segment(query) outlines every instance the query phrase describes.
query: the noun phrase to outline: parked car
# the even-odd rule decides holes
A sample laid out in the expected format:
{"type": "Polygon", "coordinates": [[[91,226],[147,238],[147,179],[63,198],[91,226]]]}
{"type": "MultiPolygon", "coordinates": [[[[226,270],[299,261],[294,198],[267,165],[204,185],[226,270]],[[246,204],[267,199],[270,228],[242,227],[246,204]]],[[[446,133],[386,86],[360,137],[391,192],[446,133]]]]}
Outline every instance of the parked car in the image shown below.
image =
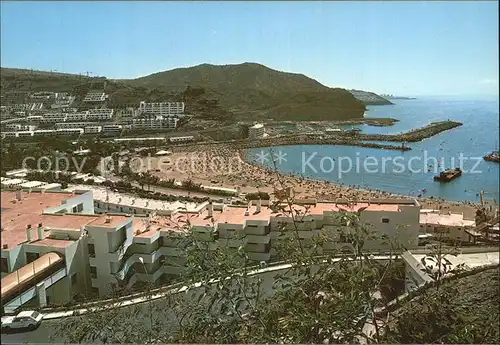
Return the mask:
{"type": "Polygon", "coordinates": [[[43,318],[42,314],[36,311],[23,311],[15,316],[3,316],[1,319],[1,327],[2,331],[8,331],[16,329],[27,329],[32,330],[39,326],[43,318]]]}

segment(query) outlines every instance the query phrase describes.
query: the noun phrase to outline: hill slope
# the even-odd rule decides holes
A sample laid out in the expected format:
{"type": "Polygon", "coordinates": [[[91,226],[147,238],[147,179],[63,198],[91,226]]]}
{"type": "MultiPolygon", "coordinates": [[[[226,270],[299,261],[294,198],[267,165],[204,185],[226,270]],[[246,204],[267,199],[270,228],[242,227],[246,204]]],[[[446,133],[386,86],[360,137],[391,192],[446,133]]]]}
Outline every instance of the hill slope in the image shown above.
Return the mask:
{"type": "Polygon", "coordinates": [[[345,90],[326,87],[315,80],[300,74],[289,73],[277,71],[256,63],[242,63],[244,64],[219,66],[206,64],[187,68],[181,68],[153,74],[148,76],[126,81],[132,85],[154,87],[170,91],[183,91],[187,86],[203,89],[205,99],[216,99],[224,109],[237,113],[245,113],[245,117],[250,110],[253,117],[276,118],[293,120],[308,119],[346,119],[363,117],[365,106],[345,90]]]}
{"type": "Polygon", "coordinates": [[[370,92],[359,90],[353,90],[349,90],[349,92],[356,98],[361,101],[366,105],[389,105],[393,104],[392,102],[385,98],[372,92],[370,92]]]}
{"type": "MultiPolygon", "coordinates": [[[[315,80],[299,74],[280,72],[255,63],[244,63],[237,65],[214,66],[208,64],[162,72],[135,79],[107,80],[106,92],[110,95],[108,106],[117,107],[136,104],[140,101],[155,101],[186,100],[188,111],[200,117],[233,120],[243,119],[248,120],[273,119],[300,120],[337,120],[362,118],[366,107],[346,90],[324,86],[315,80]]],[[[98,79],[77,75],[16,69],[2,68],[1,77],[2,91],[64,91],[68,92],[86,90],[85,85],[98,79]]]]}

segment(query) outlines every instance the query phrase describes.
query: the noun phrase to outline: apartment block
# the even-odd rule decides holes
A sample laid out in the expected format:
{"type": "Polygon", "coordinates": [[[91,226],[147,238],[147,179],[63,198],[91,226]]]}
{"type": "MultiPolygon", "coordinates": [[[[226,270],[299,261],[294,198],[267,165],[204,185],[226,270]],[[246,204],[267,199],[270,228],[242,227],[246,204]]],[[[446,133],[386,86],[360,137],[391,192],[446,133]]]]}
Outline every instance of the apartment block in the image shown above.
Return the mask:
{"type": "Polygon", "coordinates": [[[132,107],[130,107],[120,111],[118,115],[120,120],[120,121],[127,122],[128,122],[135,118],[138,114],[138,110],[132,107]]]}
{"type": "Polygon", "coordinates": [[[64,94],[60,93],[62,94],[57,94],[53,104],[51,104],[51,109],[56,109],[69,108],[74,101],[75,97],[68,94],[64,94]]]}
{"type": "Polygon", "coordinates": [[[42,123],[53,123],[62,122],[66,121],[66,118],[67,114],[60,112],[50,112],[42,114],[42,119],[40,119],[41,124],[42,123]]]}
{"type": "Polygon", "coordinates": [[[166,116],[177,115],[182,116],[185,110],[185,106],[184,102],[160,102],[152,103],[141,101],[139,105],[139,112],[142,114],[150,114],[166,116]]]}
{"type": "Polygon", "coordinates": [[[95,122],[63,122],[61,123],[57,123],[54,125],[56,129],[73,128],[83,128],[87,126],[93,126],[98,124],[95,122]]]}
{"type": "Polygon", "coordinates": [[[102,130],[102,126],[96,125],[93,125],[89,126],[85,126],[84,129],[84,133],[87,134],[96,134],[101,132],[102,130]]]}
{"type": "Polygon", "coordinates": [[[86,119],[92,121],[107,121],[112,120],[114,111],[112,110],[114,109],[101,108],[103,109],[92,109],[87,111],[87,115],[86,119]]]}
{"type": "Polygon", "coordinates": [[[88,112],[77,112],[73,113],[68,113],[66,116],[66,121],[83,121],[87,120],[87,116],[88,112]]]}
{"type": "Polygon", "coordinates": [[[5,127],[6,129],[14,131],[32,131],[36,129],[36,126],[32,125],[21,124],[17,123],[6,124],[5,127]]]}
{"type": "Polygon", "coordinates": [[[476,235],[474,229],[476,225],[473,217],[468,217],[461,213],[451,213],[450,211],[442,210],[433,210],[429,209],[427,210],[421,210],[420,219],[420,224],[421,234],[429,234],[436,238],[443,240],[462,242],[474,242],[474,238],[476,235]]]}
{"type": "Polygon", "coordinates": [[[29,193],[18,191],[2,191],[1,200],[2,211],[1,215],[2,225],[1,233],[2,247],[1,255],[2,287],[2,305],[5,310],[13,310],[23,306],[44,306],[48,304],[63,304],[69,302],[78,294],[83,294],[85,286],[89,286],[86,281],[85,274],[87,266],[81,240],[81,226],[94,219],[92,197],[91,193],[76,195],[68,193],[43,192],[29,193]]]}
{"type": "Polygon", "coordinates": [[[108,133],[109,134],[113,134],[117,135],[118,134],[123,130],[123,126],[122,125],[112,124],[106,124],[102,125],[102,132],[108,133]]]}
{"type": "Polygon", "coordinates": [[[87,93],[83,100],[83,102],[94,103],[103,102],[106,100],[107,96],[104,92],[100,91],[91,91],[87,93]]]}
{"type": "Polygon", "coordinates": [[[256,124],[248,128],[249,139],[255,139],[264,137],[265,132],[265,128],[263,124],[256,124]]]}
{"type": "MultiPolygon", "coordinates": [[[[418,243],[420,205],[414,200],[376,200],[354,204],[345,202],[323,203],[312,201],[291,206],[293,216],[268,205],[268,201],[256,200],[245,206],[235,206],[222,204],[167,202],[137,198],[95,187],[75,186],[71,191],[57,192],[42,192],[2,191],[2,282],[11,285],[10,295],[2,299],[4,306],[13,307],[29,304],[65,303],[80,293],[108,296],[114,289],[133,286],[137,281],[166,282],[182,272],[184,261],[183,252],[186,244],[188,227],[199,240],[205,242],[209,251],[222,246],[236,249],[242,246],[250,259],[257,262],[271,260],[279,255],[276,248],[281,238],[297,226],[299,236],[306,245],[315,235],[328,235],[330,240],[323,246],[323,250],[350,248],[350,244],[343,234],[350,229],[337,215],[343,212],[354,212],[360,215],[361,222],[369,224],[377,234],[395,237],[408,248],[416,247],[418,243]],[[47,267],[37,272],[29,269],[32,264],[47,267]],[[16,276],[21,272],[24,278],[16,282],[16,276]],[[50,284],[39,285],[50,280],[50,284]]],[[[368,242],[364,245],[370,249],[386,251],[388,246],[378,241],[368,242]]],[[[18,184],[8,185],[17,188],[24,183],[22,179],[18,184]]]]}
{"type": "Polygon", "coordinates": [[[159,119],[133,119],[131,124],[132,129],[155,130],[167,129],[176,128],[179,120],[177,117],[162,117],[159,119]]]}

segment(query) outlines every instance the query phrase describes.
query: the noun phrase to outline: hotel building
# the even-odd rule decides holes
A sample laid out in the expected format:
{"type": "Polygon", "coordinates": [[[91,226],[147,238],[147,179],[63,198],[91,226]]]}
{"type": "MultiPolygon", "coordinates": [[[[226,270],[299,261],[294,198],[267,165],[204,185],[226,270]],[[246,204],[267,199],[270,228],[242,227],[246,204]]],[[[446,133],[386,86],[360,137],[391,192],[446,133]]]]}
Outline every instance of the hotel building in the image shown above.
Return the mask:
{"type": "Polygon", "coordinates": [[[166,116],[170,116],[177,115],[182,117],[185,110],[185,106],[184,102],[165,102],[149,103],[142,100],[139,105],[139,112],[142,114],[150,114],[166,116]]]}
{"type": "MultiPolygon", "coordinates": [[[[407,248],[417,247],[418,243],[420,204],[411,200],[379,200],[355,204],[311,202],[293,205],[294,214],[307,214],[293,218],[286,213],[268,206],[266,201],[256,200],[245,206],[235,206],[205,202],[197,204],[176,202],[172,203],[133,197],[107,192],[103,189],[83,190],[73,186],[73,191],[48,192],[2,191],[2,286],[9,286],[7,290],[2,289],[2,301],[5,308],[14,309],[24,305],[64,304],[79,295],[92,295],[107,296],[115,289],[126,287],[132,288],[136,281],[156,283],[169,281],[183,270],[187,223],[196,237],[207,243],[207,251],[222,246],[236,249],[243,246],[248,258],[256,262],[271,260],[278,257],[276,247],[282,237],[283,231],[297,228],[299,236],[306,245],[311,244],[314,235],[326,234],[331,238],[323,246],[323,251],[351,248],[344,234],[349,228],[336,217],[340,212],[357,212],[362,222],[369,224],[377,234],[395,237],[407,248]]],[[[379,241],[365,242],[366,249],[385,251],[388,246],[379,241]]]]}

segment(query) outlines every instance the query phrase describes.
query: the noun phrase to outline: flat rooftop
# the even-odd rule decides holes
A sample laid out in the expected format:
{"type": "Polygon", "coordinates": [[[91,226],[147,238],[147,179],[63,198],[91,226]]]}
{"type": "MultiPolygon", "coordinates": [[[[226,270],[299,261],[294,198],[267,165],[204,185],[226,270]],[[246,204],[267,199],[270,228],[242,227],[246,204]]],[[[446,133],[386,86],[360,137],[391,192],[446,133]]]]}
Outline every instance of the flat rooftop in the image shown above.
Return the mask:
{"type": "MultiPolygon", "coordinates": [[[[262,206],[260,212],[257,212],[257,206],[253,205],[248,208],[244,206],[237,207],[233,206],[224,207],[223,210],[213,210],[211,218],[207,209],[197,213],[187,213],[181,212],[168,216],[159,216],[153,217],[149,223],[150,230],[144,233],[155,233],[156,231],[167,230],[175,232],[181,232],[185,231],[187,225],[200,227],[213,228],[214,224],[224,224],[243,225],[249,221],[270,221],[272,217],[280,217],[278,216],[290,217],[290,213],[287,207],[283,212],[273,210],[266,206],[262,206]],[[244,214],[248,211],[247,215],[244,214]]],[[[324,215],[325,212],[345,212],[372,211],[389,211],[398,212],[400,204],[395,203],[387,204],[359,203],[348,207],[344,204],[328,203],[319,203],[307,206],[301,205],[293,205],[292,208],[295,215],[299,217],[305,212],[309,215],[324,215]]],[[[142,218],[136,217],[134,220],[134,228],[140,233],[146,230],[148,222],[142,218]]],[[[151,234],[143,236],[153,236],[151,234]]]]}
{"type": "Polygon", "coordinates": [[[192,212],[199,212],[204,207],[204,203],[199,204],[197,203],[187,203],[178,201],[172,202],[134,197],[131,195],[114,192],[110,190],[106,191],[106,188],[84,185],[73,185],[66,190],[91,190],[95,201],[128,207],[170,212],[182,209],[183,211],[192,212]]]}
{"type": "Polygon", "coordinates": [[[82,227],[89,225],[106,227],[110,227],[118,225],[125,221],[126,216],[111,216],[112,222],[107,224],[105,221],[106,215],[93,214],[89,215],[83,214],[43,214],[45,209],[61,205],[64,200],[72,198],[73,194],[65,193],[41,192],[22,193],[21,201],[17,201],[16,196],[16,192],[1,192],[1,239],[2,245],[7,245],[7,249],[13,248],[27,241],[26,229],[29,224],[33,229],[33,244],[60,247],[65,247],[74,241],[44,238],[46,239],[39,241],[37,231],[38,224],[42,224],[43,228],[66,230],[80,231],[82,227]]]}
{"type": "Polygon", "coordinates": [[[429,212],[420,212],[420,224],[435,225],[451,226],[464,227],[475,227],[475,221],[473,220],[464,219],[463,215],[455,213],[447,214],[441,214],[437,211],[433,211],[429,212]]]}
{"type": "Polygon", "coordinates": [[[96,217],[86,224],[87,226],[98,227],[113,229],[129,220],[132,216],[122,215],[118,215],[115,214],[111,215],[99,215],[101,216],[96,217]]]}

